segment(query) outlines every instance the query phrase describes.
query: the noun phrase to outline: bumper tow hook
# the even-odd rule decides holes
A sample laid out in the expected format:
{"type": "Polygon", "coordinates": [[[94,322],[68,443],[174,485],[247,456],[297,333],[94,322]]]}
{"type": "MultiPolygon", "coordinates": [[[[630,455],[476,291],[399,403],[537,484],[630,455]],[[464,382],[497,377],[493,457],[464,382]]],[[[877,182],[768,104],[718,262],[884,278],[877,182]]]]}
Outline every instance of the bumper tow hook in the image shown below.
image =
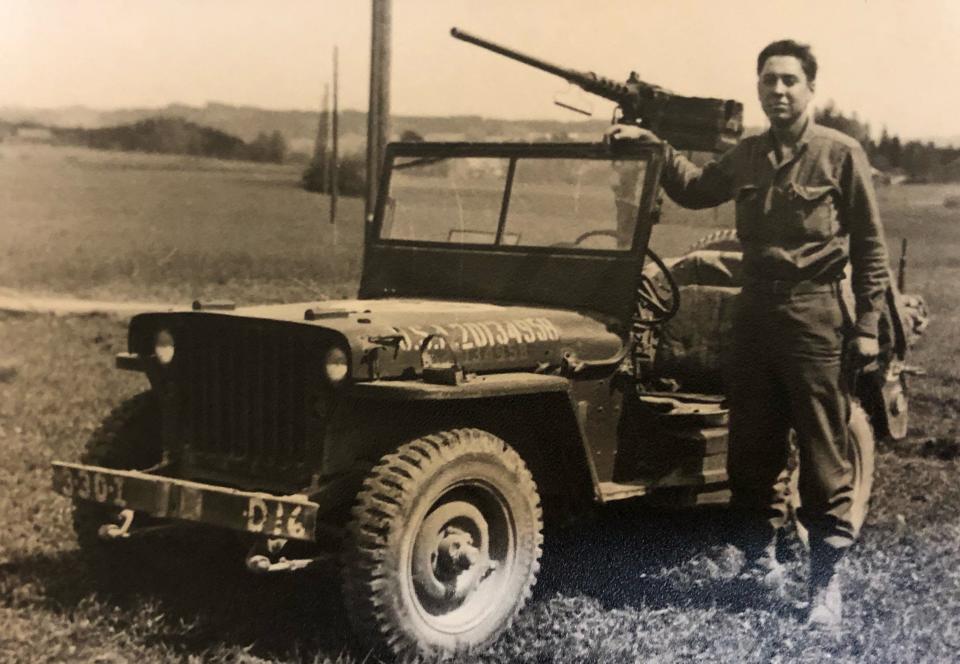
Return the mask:
{"type": "Polygon", "coordinates": [[[323,553],[314,557],[289,559],[282,556],[276,557],[287,542],[285,539],[267,539],[269,540],[255,542],[246,556],[245,564],[248,571],[259,574],[289,572],[293,572],[311,568],[337,558],[335,553],[323,553]]]}

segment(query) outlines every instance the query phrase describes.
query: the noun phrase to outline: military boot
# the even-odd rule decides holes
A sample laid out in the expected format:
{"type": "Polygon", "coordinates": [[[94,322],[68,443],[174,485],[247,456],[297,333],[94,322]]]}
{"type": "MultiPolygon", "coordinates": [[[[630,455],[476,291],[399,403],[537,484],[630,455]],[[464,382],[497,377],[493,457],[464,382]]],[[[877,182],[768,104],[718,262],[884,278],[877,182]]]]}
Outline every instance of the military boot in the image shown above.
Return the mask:
{"type": "Polygon", "coordinates": [[[776,535],[766,545],[759,549],[745,550],[746,560],[739,575],[741,579],[754,581],[773,594],[776,599],[785,599],[788,577],[787,568],[777,559],[776,550],[776,535]]]}
{"type": "Polygon", "coordinates": [[[839,556],[812,556],[809,587],[809,612],[806,625],[813,628],[829,630],[834,632],[839,631],[842,625],[842,594],[840,576],[838,568],[839,556]]]}

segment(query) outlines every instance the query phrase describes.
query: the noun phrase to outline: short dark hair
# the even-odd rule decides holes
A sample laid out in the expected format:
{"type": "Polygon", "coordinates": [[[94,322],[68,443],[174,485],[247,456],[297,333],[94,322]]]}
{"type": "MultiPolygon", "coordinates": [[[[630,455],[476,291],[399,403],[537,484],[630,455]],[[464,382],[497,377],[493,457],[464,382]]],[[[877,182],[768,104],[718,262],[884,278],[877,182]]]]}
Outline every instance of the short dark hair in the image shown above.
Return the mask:
{"type": "Polygon", "coordinates": [[[766,46],[760,53],[757,60],[757,73],[759,74],[768,58],[774,56],[792,56],[798,59],[807,78],[811,82],[816,80],[818,65],[816,58],[813,54],[809,45],[787,39],[773,42],[766,46]]]}

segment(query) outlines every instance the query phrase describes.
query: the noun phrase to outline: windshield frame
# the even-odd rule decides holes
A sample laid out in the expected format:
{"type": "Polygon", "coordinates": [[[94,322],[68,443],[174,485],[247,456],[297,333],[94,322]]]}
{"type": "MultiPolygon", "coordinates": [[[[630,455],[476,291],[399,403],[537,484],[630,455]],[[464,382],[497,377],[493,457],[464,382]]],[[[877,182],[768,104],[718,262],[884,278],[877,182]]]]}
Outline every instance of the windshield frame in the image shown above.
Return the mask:
{"type": "Polygon", "coordinates": [[[662,155],[663,147],[657,144],[555,143],[456,143],[419,142],[415,143],[392,143],[387,146],[384,162],[384,171],[381,179],[369,237],[373,243],[385,245],[436,247],[459,251],[500,251],[518,253],[554,253],[600,255],[619,255],[643,253],[648,242],[652,223],[651,212],[654,206],[660,170],[656,155],[662,155]],[[603,248],[584,246],[543,246],[506,244],[502,242],[509,217],[509,207],[517,162],[522,159],[573,159],[602,161],[633,160],[645,162],[644,179],[631,241],[629,247],[603,248]],[[458,243],[428,240],[395,239],[382,237],[386,206],[390,191],[391,177],[395,170],[402,170],[403,166],[397,160],[410,158],[428,163],[449,159],[471,157],[501,158],[508,160],[495,239],[493,243],[458,243]]]}

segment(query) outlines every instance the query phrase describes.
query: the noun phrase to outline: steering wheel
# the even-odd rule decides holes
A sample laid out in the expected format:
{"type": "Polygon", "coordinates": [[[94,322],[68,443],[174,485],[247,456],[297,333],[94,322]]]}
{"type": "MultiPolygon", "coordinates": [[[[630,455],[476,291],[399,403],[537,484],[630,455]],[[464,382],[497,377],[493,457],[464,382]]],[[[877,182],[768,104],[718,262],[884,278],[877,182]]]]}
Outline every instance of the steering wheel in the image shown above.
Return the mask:
{"type": "MultiPolygon", "coordinates": [[[[679,288],[669,269],[660,257],[647,247],[646,254],[658,269],[666,282],[665,286],[646,273],[641,272],[636,292],[638,306],[646,315],[637,320],[637,324],[646,327],[652,327],[663,323],[675,316],[680,306],[680,293],[679,288]]],[[[612,237],[619,243],[622,239],[617,231],[609,229],[599,229],[585,232],[579,236],[573,241],[572,246],[576,246],[593,237],[612,237]]]]}
{"type": "Polygon", "coordinates": [[[668,267],[658,255],[648,248],[646,254],[658,269],[666,282],[665,287],[663,283],[642,271],[636,291],[639,313],[647,314],[636,319],[636,324],[645,327],[651,327],[662,324],[675,316],[680,306],[680,290],[668,267]]]}
{"type": "Polygon", "coordinates": [[[585,232],[572,241],[563,241],[551,244],[550,247],[559,248],[574,248],[578,246],[583,242],[593,237],[611,237],[615,239],[618,246],[622,238],[616,231],[608,229],[599,229],[585,232]]]}
{"type": "Polygon", "coordinates": [[[579,245],[586,240],[595,237],[611,237],[615,239],[619,245],[622,239],[617,231],[609,229],[599,229],[585,232],[576,238],[573,242],[573,246],[579,245]]]}

